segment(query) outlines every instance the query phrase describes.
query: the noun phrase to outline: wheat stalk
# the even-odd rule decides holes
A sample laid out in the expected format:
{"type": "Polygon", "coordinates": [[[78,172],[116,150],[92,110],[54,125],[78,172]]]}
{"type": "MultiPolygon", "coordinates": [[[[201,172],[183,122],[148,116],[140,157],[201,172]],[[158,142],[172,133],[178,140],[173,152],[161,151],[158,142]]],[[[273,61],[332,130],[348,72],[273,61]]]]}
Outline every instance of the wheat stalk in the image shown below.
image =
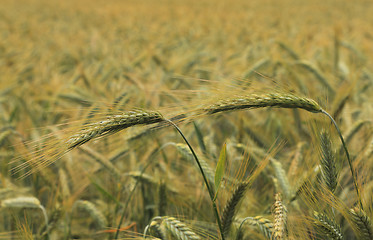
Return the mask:
{"type": "Polygon", "coordinates": [[[74,203],[74,207],[79,208],[77,209],[83,210],[89,213],[92,218],[99,228],[100,229],[106,228],[108,225],[107,219],[106,218],[102,212],[91,202],[86,200],[79,200],[74,203]]]}

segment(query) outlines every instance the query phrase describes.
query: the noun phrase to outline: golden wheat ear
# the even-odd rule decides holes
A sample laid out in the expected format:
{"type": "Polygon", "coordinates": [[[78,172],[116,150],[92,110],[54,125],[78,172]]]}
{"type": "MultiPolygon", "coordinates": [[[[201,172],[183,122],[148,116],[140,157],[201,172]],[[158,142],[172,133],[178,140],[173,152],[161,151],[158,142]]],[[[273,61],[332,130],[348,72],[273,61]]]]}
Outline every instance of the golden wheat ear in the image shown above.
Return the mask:
{"type": "Polygon", "coordinates": [[[320,107],[318,103],[311,99],[305,97],[301,97],[290,94],[272,93],[268,93],[266,94],[252,94],[230,98],[222,99],[217,101],[217,102],[202,108],[200,110],[208,114],[212,114],[220,112],[237,110],[242,109],[249,109],[269,107],[288,108],[298,108],[306,110],[312,112],[317,113],[322,112],[322,108],[320,107]]]}
{"type": "Polygon", "coordinates": [[[72,149],[96,138],[106,135],[114,133],[133,126],[140,125],[144,125],[156,123],[160,122],[164,120],[162,116],[159,112],[142,110],[134,110],[132,111],[127,111],[117,115],[108,116],[107,119],[96,123],[89,124],[82,129],[76,134],[72,136],[67,141],[68,149],[72,149]]]}
{"type": "Polygon", "coordinates": [[[134,126],[143,125],[148,125],[165,121],[163,117],[159,112],[154,111],[137,109],[130,111],[126,111],[119,114],[108,115],[105,119],[95,122],[87,124],[83,124],[76,129],[70,129],[63,135],[68,136],[61,139],[50,139],[51,141],[43,144],[39,147],[37,142],[31,148],[38,148],[38,150],[31,152],[26,152],[25,155],[14,161],[15,162],[23,158],[26,161],[12,169],[16,173],[29,167],[32,168],[21,177],[25,177],[40,170],[58,160],[68,152],[92,140],[105,136],[113,134],[120,131],[134,126]]]}

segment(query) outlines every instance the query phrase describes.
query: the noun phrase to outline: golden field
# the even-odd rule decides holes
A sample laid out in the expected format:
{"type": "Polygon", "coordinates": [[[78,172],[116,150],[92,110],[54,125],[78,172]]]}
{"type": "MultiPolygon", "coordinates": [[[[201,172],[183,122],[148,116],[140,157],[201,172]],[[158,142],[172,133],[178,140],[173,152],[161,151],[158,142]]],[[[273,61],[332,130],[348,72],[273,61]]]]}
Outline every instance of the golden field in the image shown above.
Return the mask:
{"type": "Polygon", "coordinates": [[[289,239],[373,239],[373,130],[372,126],[373,112],[373,1],[324,0],[298,1],[293,0],[233,1],[124,0],[92,1],[0,0],[0,239],[289,239]],[[335,126],[325,112],[335,119],[335,126]]]}

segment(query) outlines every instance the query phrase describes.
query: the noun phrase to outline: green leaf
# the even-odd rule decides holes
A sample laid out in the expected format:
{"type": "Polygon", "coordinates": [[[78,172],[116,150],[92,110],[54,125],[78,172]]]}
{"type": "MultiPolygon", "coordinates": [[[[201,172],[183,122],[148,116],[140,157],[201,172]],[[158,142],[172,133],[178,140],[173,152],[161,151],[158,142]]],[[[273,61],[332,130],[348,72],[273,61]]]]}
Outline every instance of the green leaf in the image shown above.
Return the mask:
{"type": "MultiPolygon", "coordinates": [[[[226,159],[226,145],[225,143],[220,153],[219,159],[217,165],[215,173],[215,183],[216,195],[217,195],[221,182],[222,179],[224,174],[226,159]]],[[[216,199],[216,196],[215,197],[216,199]]]]}

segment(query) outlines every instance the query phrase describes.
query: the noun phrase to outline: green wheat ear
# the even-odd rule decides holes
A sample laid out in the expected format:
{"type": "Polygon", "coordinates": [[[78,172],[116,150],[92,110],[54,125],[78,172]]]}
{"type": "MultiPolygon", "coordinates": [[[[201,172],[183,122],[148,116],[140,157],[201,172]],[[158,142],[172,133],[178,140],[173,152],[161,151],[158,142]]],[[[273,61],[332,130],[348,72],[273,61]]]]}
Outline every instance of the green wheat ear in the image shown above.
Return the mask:
{"type": "Polygon", "coordinates": [[[338,173],[336,165],[335,153],[332,148],[331,141],[327,132],[323,131],[320,136],[321,158],[322,175],[324,182],[328,188],[331,192],[334,192],[337,186],[339,173],[338,173]]]}
{"type": "Polygon", "coordinates": [[[362,210],[356,207],[350,210],[351,217],[354,224],[358,232],[359,239],[364,240],[369,240],[373,239],[373,226],[371,221],[368,215],[362,210]]]}
{"type": "Polygon", "coordinates": [[[249,109],[269,107],[288,108],[300,108],[315,113],[322,112],[322,108],[314,100],[304,97],[296,96],[292,94],[272,93],[265,94],[252,94],[230,98],[222,99],[208,106],[202,108],[201,110],[208,114],[212,114],[220,112],[237,110],[242,109],[249,109]]]}

